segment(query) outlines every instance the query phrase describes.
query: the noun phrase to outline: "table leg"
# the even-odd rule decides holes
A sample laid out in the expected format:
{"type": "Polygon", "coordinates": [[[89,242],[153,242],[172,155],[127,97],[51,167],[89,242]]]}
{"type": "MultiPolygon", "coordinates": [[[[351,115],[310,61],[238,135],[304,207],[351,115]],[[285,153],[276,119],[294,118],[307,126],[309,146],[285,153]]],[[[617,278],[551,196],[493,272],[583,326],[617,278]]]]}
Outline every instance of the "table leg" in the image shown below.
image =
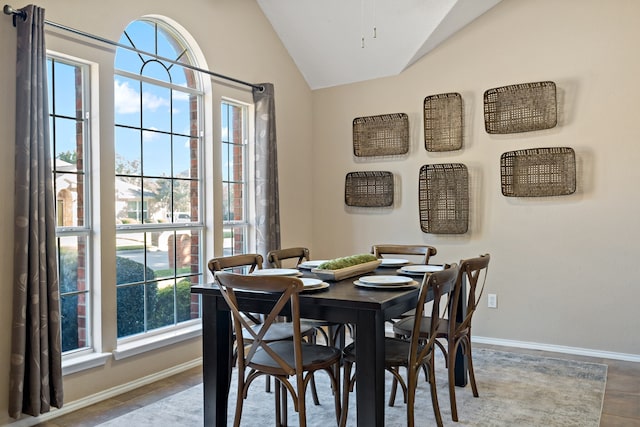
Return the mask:
{"type": "Polygon", "coordinates": [[[362,427],[384,426],[385,391],[384,348],[384,339],[385,335],[384,320],[379,312],[366,312],[359,315],[356,327],[356,391],[357,413],[357,426],[362,427]]]}
{"type": "MultiPolygon", "coordinates": [[[[467,383],[467,379],[468,363],[461,345],[459,346],[456,353],[454,374],[455,380],[455,385],[461,387],[465,387],[467,383]]],[[[466,304],[467,300],[466,285],[466,277],[463,276],[462,280],[460,296],[458,303],[456,318],[457,323],[463,321],[466,316],[467,309],[466,304]]]]}
{"type": "Polygon", "coordinates": [[[222,310],[217,311],[217,298],[213,296],[202,295],[202,334],[203,356],[203,386],[204,408],[204,426],[227,426],[227,418],[228,396],[231,378],[232,342],[230,313],[222,310]]]}

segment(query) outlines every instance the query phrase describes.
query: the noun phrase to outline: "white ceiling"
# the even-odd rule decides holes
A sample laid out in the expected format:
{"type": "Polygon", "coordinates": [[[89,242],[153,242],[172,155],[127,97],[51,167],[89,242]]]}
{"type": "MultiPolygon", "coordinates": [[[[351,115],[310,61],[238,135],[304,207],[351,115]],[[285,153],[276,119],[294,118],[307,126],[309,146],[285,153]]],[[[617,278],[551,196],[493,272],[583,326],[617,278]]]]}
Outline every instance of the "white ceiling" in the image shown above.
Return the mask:
{"type": "Polygon", "coordinates": [[[502,0],[256,0],[312,89],[324,88],[398,74],[429,52],[447,38],[502,0]]]}

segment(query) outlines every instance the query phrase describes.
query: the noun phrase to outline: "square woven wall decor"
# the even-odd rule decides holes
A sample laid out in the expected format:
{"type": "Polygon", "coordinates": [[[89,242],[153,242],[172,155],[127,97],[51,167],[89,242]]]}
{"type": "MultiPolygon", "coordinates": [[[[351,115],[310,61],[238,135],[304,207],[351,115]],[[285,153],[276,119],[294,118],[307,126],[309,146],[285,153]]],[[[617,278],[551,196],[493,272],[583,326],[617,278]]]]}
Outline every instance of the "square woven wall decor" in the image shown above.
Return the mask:
{"type": "Polygon", "coordinates": [[[360,172],[351,172],[347,173],[345,181],[345,202],[347,206],[368,207],[388,207],[393,205],[394,197],[394,177],[392,173],[387,171],[362,171],[360,172]]]}
{"type": "Polygon", "coordinates": [[[353,121],[353,145],[354,155],[358,157],[383,156],[407,154],[409,147],[409,128],[408,115],[404,113],[396,113],[373,116],[355,118],[353,121]]]}
{"type": "Polygon", "coordinates": [[[556,86],[553,81],[540,82],[511,85],[487,90],[484,94],[484,116],[486,132],[490,134],[502,134],[526,132],[556,127],[557,121],[556,86]]]}
{"type": "Polygon", "coordinates": [[[462,99],[460,93],[447,93],[428,96],[424,100],[424,125],[425,147],[427,151],[436,152],[459,150],[462,146],[463,132],[463,112],[462,99]]]}
{"type": "Polygon", "coordinates": [[[469,209],[469,195],[468,172],[467,168],[464,164],[454,163],[446,164],[428,164],[421,167],[419,175],[419,211],[421,228],[423,232],[437,234],[464,234],[468,231],[469,209]]]}
{"type": "Polygon", "coordinates": [[[501,185],[503,195],[513,197],[534,197],[568,195],[574,193],[576,189],[576,168],[575,153],[573,149],[568,147],[552,147],[550,148],[538,148],[506,152],[501,155],[501,185]]]}

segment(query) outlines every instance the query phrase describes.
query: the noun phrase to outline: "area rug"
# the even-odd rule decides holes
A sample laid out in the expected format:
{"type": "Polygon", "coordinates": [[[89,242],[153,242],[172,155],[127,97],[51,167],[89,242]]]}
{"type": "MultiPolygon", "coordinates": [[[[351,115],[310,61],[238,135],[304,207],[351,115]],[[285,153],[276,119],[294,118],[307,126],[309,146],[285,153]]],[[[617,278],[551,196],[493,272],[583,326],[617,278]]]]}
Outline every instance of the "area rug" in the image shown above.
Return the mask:
{"type": "MultiPolygon", "coordinates": [[[[456,388],[459,422],[452,422],[448,395],[446,371],[443,358],[439,356],[436,365],[439,403],[445,426],[457,427],[474,426],[558,426],[595,427],[599,426],[607,373],[607,365],[543,357],[479,348],[474,351],[474,365],[480,397],[474,398],[470,387],[456,388]]],[[[102,427],[129,426],[203,426],[202,384],[101,424],[102,427]]],[[[244,403],[242,426],[269,426],[275,424],[273,394],[264,392],[263,380],[251,387],[248,399],[244,403]]],[[[325,373],[318,373],[316,379],[321,405],[315,406],[307,392],[307,424],[312,427],[319,426],[326,427],[336,425],[333,401],[325,373]]],[[[416,426],[435,425],[428,385],[423,381],[418,388],[416,403],[416,426]]],[[[406,427],[406,409],[399,391],[395,406],[385,408],[385,427],[406,427]]],[[[355,394],[351,392],[348,426],[356,426],[355,394]]],[[[229,415],[233,416],[235,404],[235,374],[231,389],[229,415]]],[[[289,425],[298,425],[298,419],[290,404],[289,425]]],[[[387,372],[387,393],[392,378],[387,372]]]]}

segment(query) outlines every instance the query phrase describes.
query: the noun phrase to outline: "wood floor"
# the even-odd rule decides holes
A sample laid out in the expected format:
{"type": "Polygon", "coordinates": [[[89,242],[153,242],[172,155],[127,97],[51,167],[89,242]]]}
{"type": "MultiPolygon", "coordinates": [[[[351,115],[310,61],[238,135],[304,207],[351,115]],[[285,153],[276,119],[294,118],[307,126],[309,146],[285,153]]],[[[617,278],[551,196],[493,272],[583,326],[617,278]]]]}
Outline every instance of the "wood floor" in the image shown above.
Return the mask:
{"type": "MultiPolygon", "coordinates": [[[[475,347],[484,347],[543,356],[608,364],[608,373],[600,427],[640,427],[640,363],[595,358],[540,351],[474,344],[475,347]]],[[[198,384],[202,379],[202,373],[201,368],[194,368],[158,382],[143,387],[38,425],[48,427],[89,427],[106,421],[198,384]]]]}

